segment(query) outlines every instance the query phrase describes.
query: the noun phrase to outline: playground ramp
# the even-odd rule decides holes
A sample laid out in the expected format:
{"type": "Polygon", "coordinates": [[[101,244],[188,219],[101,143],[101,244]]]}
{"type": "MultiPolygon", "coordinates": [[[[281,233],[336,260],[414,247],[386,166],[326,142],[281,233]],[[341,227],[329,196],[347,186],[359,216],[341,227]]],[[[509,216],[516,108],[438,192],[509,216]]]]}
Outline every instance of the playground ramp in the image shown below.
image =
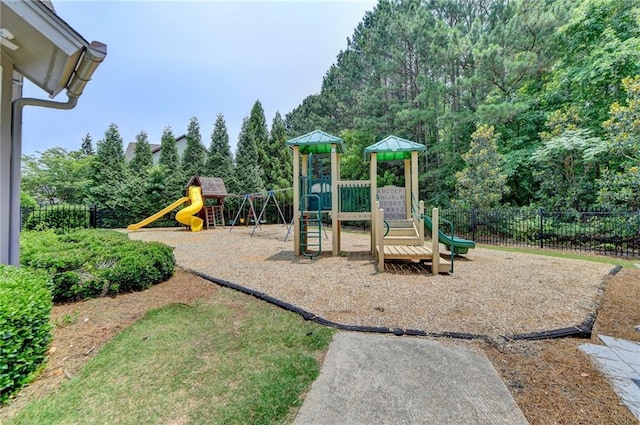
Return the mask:
{"type": "MultiPolygon", "coordinates": [[[[458,255],[462,255],[467,253],[469,249],[473,249],[476,245],[474,241],[469,240],[456,237],[451,237],[446,235],[442,231],[438,230],[438,238],[441,243],[446,246],[448,250],[453,252],[458,255]]],[[[424,216],[424,224],[428,231],[433,234],[432,225],[432,221],[428,216],[424,216]]]]}
{"type": "Polygon", "coordinates": [[[202,230],[203,224],[203,219],[193,215],[198,213],[203,207],[203,201],[200,187],[196,186],[189,186],[189,196],[181,198],[160,211],[135,224],[132,224],[127,227],[128,230],[137,230],[146,226],[187,202],[192,202],[188,206],[180,210],[176,215],[176,220],[181,223],[190,226],[191,230],[195,232],[202,230]]]}

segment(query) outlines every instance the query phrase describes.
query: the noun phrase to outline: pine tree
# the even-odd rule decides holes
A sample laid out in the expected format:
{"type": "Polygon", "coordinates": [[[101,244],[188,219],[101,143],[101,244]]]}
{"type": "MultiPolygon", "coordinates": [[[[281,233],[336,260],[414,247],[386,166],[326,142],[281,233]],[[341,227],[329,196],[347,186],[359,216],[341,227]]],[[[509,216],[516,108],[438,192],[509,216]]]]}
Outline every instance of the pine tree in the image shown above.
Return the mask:
{"type": "Polygon", "coordinates": [[[180,163],[175,137],[170,126],[166,126],[161,137],[159,164],[166,166],[169,171],[175,172],[179,169],[180,163]]]}
{"type": "Polygon", "coordinates": [[[186,146],[181,163],[183,176],[187,180],[193,176],[202,175],[204,170],[206,150],[202,142],[198,121],[196,117],[192,117],[189,123],[186,136],[186,146]]]}
{"type": "Polygon", "coordinates": [[[153,165],[152,153],[146,132],[142,131],[136,136],[136,144],[134,150],[134,155],[128,165],[130,172],[137,175],[141,175],[149,167],[153,165]]]}
{"type": "Polygon", "coordinates": [[[264,191],[264,183],[261,177],[262,171],[258,163],[258,153],[256,147],[254,138],[250,137],[249,118],[243,120],[236,151],[236,167],[235,172],[236,192],[240,194],[244,194],[260,192],[264,191]]]}
{"type": "Polygon", "coordinates": [[[265,168],[265,184],[268,189],[282,189],[292,187],[292,174],[293,166],[291,150],[286,145],[286,135],[285,124],[279,112],[276,112],[272,123],[269,141],[266,151],[267,156],[271,162],[270,167],[265,168]]]}
{"type": "Polygon", "coordinates": [[[485,209],[496,207],[507,190],[506,182],[507,176],[502,170],[503,159],[497,150],[496,141],[497,137],[494,133],[494,126],[482,125],[471,136],[470,149],[462,156],[467,166],[461,171],[455,174],[458,182],[457,191],[461,202],[453,202],[461,206],[485,209]]]}
{"type": "Polygon", "coordinates": [[[80,151],[83,157],[84,156],[89,156],[94,155],[94,152],[92,144],[92,138],[91,136],[88,132],[85,137],[82,140],[81,148],[80,151]]]}
{"type": "Polygon", "coordinates": [[[166,196],[170,198],[182,195],[185,183],[180,168],[180,162],[175,137],[172,131],[171,127],[167,126],[163,131],[161,138],[159,164],[165,168],[167,175],[166,196]]]}
{"type": "Polygon", "coordinates": [[[215,122],[208,154],[205,164],[205,175],[211,177],[216,177],[220,178],[224,181],[225,185],[229,191],[235,186],[233,179],[234,170],[233,169],[233,161],[227,128],[224,118],[222,114],[218,114],[215,122]]]}
{"type": "Polygon", "coordinates": [[[92,166],[92,199],[96,204],[116,209],[119,201],[118,196],[126,180],[126,169],[123,146],[123,141],[116,124],[112,123],[108,128],[103,139],[97,142],[96,154],[92,166]]]}
{"type": "Polygon", "coordinates": [[[248,130],[247,135],[252,141],[256,148],[257,156],[257,163],[255,164],[258,168],[259,175],[261,180],[265,181],[265,172],[273,166],[279,166],[276,164],[272,165],[273,158],[269,157],[268,151],[269,135],[267,128],[266,121],[263,108],[259,100],[256,100],[251,110],[248,122],[248,130]]]}

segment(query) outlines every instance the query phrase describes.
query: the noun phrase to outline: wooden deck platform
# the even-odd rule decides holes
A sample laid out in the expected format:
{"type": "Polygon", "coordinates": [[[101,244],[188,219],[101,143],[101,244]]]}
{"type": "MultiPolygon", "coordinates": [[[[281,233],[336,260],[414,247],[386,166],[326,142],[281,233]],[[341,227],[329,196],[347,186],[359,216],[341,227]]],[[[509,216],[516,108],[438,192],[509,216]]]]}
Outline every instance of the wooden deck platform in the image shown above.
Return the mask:
{"type": "Polygon", "coordinates": [[[424,246],[404,245],[384,245],[384,259],[405,259],[418,261],[423,260],[432,260],[432,250],[424,246]]]}
{"type": "MultiPolygon", "coordinates": [[[[408,260],[416,262],[425,261],[431,263],[433,258],[432,250],[426,246],[404,245],[384,245],[384,260],[408,260]]],[[[451,268],[451,262],[441,257],[439,260],[439,273],[448,273],[451,268]]]]}

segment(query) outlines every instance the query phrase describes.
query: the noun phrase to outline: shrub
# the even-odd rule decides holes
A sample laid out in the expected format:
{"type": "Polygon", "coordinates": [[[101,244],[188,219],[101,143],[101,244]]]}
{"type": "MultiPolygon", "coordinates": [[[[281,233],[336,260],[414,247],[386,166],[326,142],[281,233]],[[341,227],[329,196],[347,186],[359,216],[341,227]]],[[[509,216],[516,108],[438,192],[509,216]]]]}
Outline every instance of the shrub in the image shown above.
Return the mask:
{"type": "Polygon", "coordinates": [[[27,193],[23,191],[21,191],[20,196],[20,207],[23,208],[36,208],[38,205],[37,201],[30,195],[27,193]]]}
{"type": "Polygon", "coordinates": [[[172,276],[175,266],[175,260],[171,249],[167,249],[167,246],[156,242],[147,243],[139,241],[131,241],[131,243],[122,247],[118,252],[119,258],[112,268],[106,270],[105,276],[108,281],[118,283],[120,291],[130,291],[146,289],[156,283],[164,281],[172,276]]]}
{"type": "Polygon", "coordinates": [[[24,219],[24,230],[43,230],[52,229],[60,231],[66,231],[75,229],[90,228],[90,213],[86,206],[62,205],[53,205],[45,207],[26,211],[22,215],[29,215],[24,219]]]}
{"type": "Polygon", "coordinates": [[[0,403],[4,403],[13,393],[28,383],[33,375],[44,361],[51,336],[50,331],[50,315],[52,304],[49,279],[45,273],[37,272],[4,265],[0,265],[0,403]]]}
{"type": "Polygon", "coordinates": [[[113,231],[99,230],[82,230],[60,235],[51,232],[23,232],[21,241],[23,251],[20,262],[26,266],[46,270],[52,278],[54,301],[58,302],[83,299],[145,289],[155,284],[165,281],[173,275],[175,264],[172,248],[160,243],[129,240],[126,234],[113,231]]]}

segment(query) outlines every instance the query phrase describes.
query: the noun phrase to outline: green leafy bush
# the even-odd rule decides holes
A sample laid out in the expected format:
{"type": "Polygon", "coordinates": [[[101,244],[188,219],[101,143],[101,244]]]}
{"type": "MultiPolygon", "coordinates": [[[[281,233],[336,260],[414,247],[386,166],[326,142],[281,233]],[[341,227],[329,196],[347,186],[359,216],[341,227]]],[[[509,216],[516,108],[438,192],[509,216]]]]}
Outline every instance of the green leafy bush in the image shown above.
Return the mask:
{"type": "Polygon", "coordinates": [[[0,264],[0,403],[4,403],[13,393],[29,382],[34,373],[44,361],[50,340],[50,315],[52,304],[49,278],[45,273],[0,264]]]}
{"type": "Polygon", "coordinates": [[[81,229],[90,227],[90,213],[86,206],[62,205],[54,205],[36,209],[27,209],[22,213],[29,216],[23,218],[24,222],[23,226],[25,230],[43,230],[52,229],[62,231],[66,231],[70,229],[81,229]]]}
{"type": "Polygon", "coordinates": [[[39,232],[23,232],[21,236],[22,255],[21,262],[24,266],[45,270],[50,274],[53,284],[53,300],[58,302],[83,299],[145,289],[153,285],[164,281],[172,276],[175,268],[175,260],[172,248],[160,243],[129,240],[126,234],[104,230],[82,230],[58,236],[53,231],[39,232]]]}
{"type": "Polygon", "coordinates": [[[38,205],[37,201],[30,195],[27,193],[23,191],[21,191],[20,196],[20,207],[23,208],[36,208],[38,205]]]}

